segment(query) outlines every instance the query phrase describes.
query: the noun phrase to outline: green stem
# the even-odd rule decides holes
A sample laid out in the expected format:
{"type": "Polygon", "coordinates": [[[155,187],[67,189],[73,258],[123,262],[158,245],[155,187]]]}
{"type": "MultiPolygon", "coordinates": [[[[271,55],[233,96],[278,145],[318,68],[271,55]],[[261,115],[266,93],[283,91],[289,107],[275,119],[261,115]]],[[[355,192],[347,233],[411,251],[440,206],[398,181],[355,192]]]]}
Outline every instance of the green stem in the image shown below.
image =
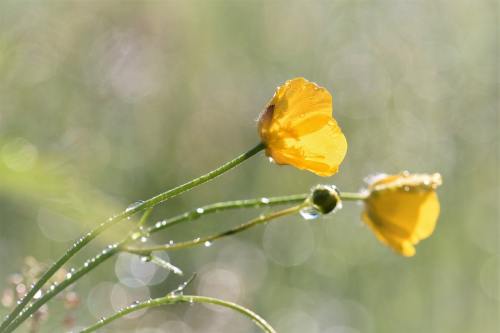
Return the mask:
{"type": "MultiPolygon", "coordinates": [[[[167,220],[157,222],[154,226],[149,228],[146,233],[150,234],[156,232],[184,221],[197,219],[206,213],[210,213],[236,207],[244,208],[245,207],[259,207],[265,205],[273,205],[302,202],[308,198],[308,193],[281,197],[267,198],[223,202],[205,206],[199,208],[167,220]]],[[[129,247],[125,245],[124,250],[128,252],[140,255],[148,255],[155,251],[168,251],[181,249],[211,242],[217,239],[243,231],[258,224],[260,224],[282,216],[294,213],[304,207],[300,205],[285,210],[262,216],[222,233],[198,238],[188,241],[143,248],[129,247]],[[287,213],[281,216],[281,212],[287,213]],[[288,214],[287,210],[293,211],[288,214]]],[[[352,192],[340,192],[341,199],[347,201],[357,201],[366,199],[366,195],[362,193],[352,192]]]]}
{"type": "Polygon", "coordinates": [[[200,218],[207,214],[238,208],[255,208],[297,203],[303,202],[307,198],[309,194],[305,193],[301,194],[275,197],[265,197],[253,199],[228,201],[206,205],[171,218],[158,222],[153,226],[146,230],[146,234],[149,234],[157,232],[183,222],[192,221],[200,218]]]}
{"type": "Polygon", "coordinates": [[[216,169],[190,181],[158,195],[139,204],[130,207],[121,213],[110,218],[78,240],[49,268],[20,301],[20,302],[6,318],[0,326],[0,332],[3,333],[5,330],[20,313],[34,296],[57,271],[72,257],[82,248],[101,233],[116,223],[138,212],[155,206],[171,198],[209,181],[226,172],[232,169],[259,152],[265,148],[264,143],[259,143],[258,145],[216,169]]]}
{"type": "Polygon", "coordinates": [[[18,316],[4,330],[5,333],[9,333],[13,331],[22,323],[41,307],[42,305],[46,303],[60,292],[80,278],[85,275],[119,251],[119,247],[124,243],[119,243],[110,246],[99,254],[91,259],[86,261],[84,265],[74,272],[59,284],[55,285],[41,297],[31,305],[22,310],[18,316]]]}
{"type": "Polygon", "coordinates": [[[153,252],[158,251],[168,251],[182,249],[212,242],[212,241],[238,233],[260,224],[266,223],[270,221],[278,218],[296,213],[305,206],[301,204],[275,212],[266,215],[262,215],[245,223],[221,233],[216,234],[204,237],[199,237],[195,239],[188,241],[169,244],[165,244],[157,246],[145,247],[140,248],[134,247],[124,246],[122,250],[139,255],[149,255],[153,252]]]}
{"type": "Polygon", "coordinates": [[[367,193],[359,192],[342,192],[341,191],[340,196],[343,201],[360,201],[365,200],[368,196],[368,194],[367,193]]]}
{"type": "Polygon", "coordinates": [[[170,294],[164,297],[153,299],[132,305],[104,319],[99,320],[97,323],[82,330],[80,333],[87,333],[92,332],[128,314],[142,309],[155,307],[163,305],[167,305],[179,303],[205,303],[217,305],[234,310],[246,316],[251,319],[261,328],[263,332],[270,333],[276,333],[272,326],[261,317],[252,311],[242,306],[235,303],[209,297],[192,295],[184,295],[170,294]]]}
{"type": "MultiPolygon", "coordinates": [[[[87,261],[82,267],[78,269],[68,278],[56,286],[45,293],[41,298],[37,300],[17,317],[12,321],[10,325],[6,326],[2,332],[11,332],[15,329],[26,319],[43,305],[67,287],[92,270],[100,264],[121,250],[129,242],[133,241],[132,236],[116,244],[110,246],[98,255],[87,261]]],[[[232,201],[225,202],[221,202],[201,207],[204,211],[203,214],[196,213],[196,210],[182,214],[168,220],[170,222],[165,225],[162,224],[158,227],[155,226],[147,230],[148,233],[154,233],[179,223],[186,222],[198,218],[202,215],[218,212],[224,210],[268,206],[280,205],[301,202],[307,197],[307,193],[295,195],[232,201]]]]}
{"type": "Polygon", "coordinates": [[[138,228],[136,229],[141,229],[145,223],[146,223],[149,217],[153,210],[153,207],[149,207],[151,208],[146,209],[141,218],[139,222],[136,227],[138,228]]]}
{"type": "Polygon", "coordinates": [[[245,153],[226,163],[216,169],[190,181],[158,195],[150,199],[143,202],[132,208],[127,210],[134,213],[145,210],[147,208],[155,206],[171,198],[187,191],[195,187],[207,182],[232,169],[259,152],[265,148],[264,143],[260,143],[245,153]]]}
{"type": "Polygon", "coordinates": [[[73,244],[65,253],[65,254],[56,261],[41,277],[31,288],[25,296],[20,301],[14,309],[5,319],[0,326],[0,332],[4,332],[7,327],[22,311],[28,303],[34,296],[56,272],[75,254],[89,242],[106,229],[125,218],[120,215],[118,215],[101,224],[97,227],[75,242],[73,244]]]}
{"type": "MultiPolygon", "coordinates": [[[[154,226],[147,229],[147,233],[154,233],[177,224],[194,220],[199,218],[204,215],[225,210],[269,206],[290,204],[303,202],[309,194],[308,193],[285,196],[221,202],[204,206],[197,209],[157,223],[154,226]]],[[[127,243],[133,241],[133,238],[128,238],[118,243],[110,246],[98,255],[87,261],[82,267],[77,270],[68,278],[50,290],[37,300],[10,324],[5,331],[5,333],[11,332],[15,329],[25,320],[42,306],[64,289],[75,282],[115,254],[122,250],[127,243]]],[[[358,193],[341,192],[341,199],[348,201],[366,199],[365,195],[358,193]]]]}

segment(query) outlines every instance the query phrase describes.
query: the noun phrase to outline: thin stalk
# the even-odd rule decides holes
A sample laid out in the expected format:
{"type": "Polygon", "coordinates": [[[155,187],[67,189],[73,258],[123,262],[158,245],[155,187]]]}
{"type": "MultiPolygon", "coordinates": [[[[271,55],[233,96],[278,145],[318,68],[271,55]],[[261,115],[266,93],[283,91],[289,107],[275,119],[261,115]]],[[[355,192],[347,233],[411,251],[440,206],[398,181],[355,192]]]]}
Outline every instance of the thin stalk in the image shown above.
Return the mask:
{"type": "MultiPolygon", "coordinates": [[[[180,223],[191,221],[199,218],[203,215],[217,212],[225,210],[280,205],[290,204],[303,202],[309,194],[306,193],[286,196],[240,200],[223,202],[207,205],[164,221],[156,223],[154,226],[147,229],[147,233],[151,234],[180,223]],[[203,213],[200,213],[202,208],[203,213]]],[[[25,320],[47,302],[67,287],[72,284],[118,252],[125,251],[124,246],[135,239],[129,237],[120,242],[109,246],[99,254],[86,262],[69,277],[62,282],[51,289],[24,311],[5,329],[5,333],[10,333],[20,325],[25,320]]],[[[364,200],[366,195],[359,193],[342,192],[340,195],[343,200],[350,201],[364,200]]],[[[250,221],[242,225],[234,229],[239,229],[252,221],[250,221]]],[[[222,233],[223,235],[232,230],[222,233]]],[[[301,207],[299,205],[291,208],[301,207]]],[[[242,228],[240,231],[247,230],[242,228]]]]}
{"type": "Polygon", "coordinates": [[[146,234],[154,233],[173,226],[177,224],[196,220],[208,214],[232,209],[255,208],[288,204],[301,203],[309,196],[308,193],[275,197],[266,197],[243,200],[238,200],[222,202],[206,205],[165,220],[157,222],[155,225],[146,230],[146,234]]]}
{"type": "Polygon", "coordinates": [[[140,230],[147,221],[153,210],[153,207],[149,207],[151,208],[146,209],[141,218],[139,222],[136,227],[140,230]]]}
{"type": "Polygon", "coordinates": [[[93,332],[115,320],[116,320],[128,314],[142,309],[155,307],[163,305],[167,305],[181,303],[205,303],[217,305],[234,310],[246,316],[252,320],[261,328],[263,332],[270,333],[277,333],[270,324],[257,314],[250,310],[238,304],[210,297],[191,295],[186,295],[170,294],[164,297],[153,299],[143,302],[131,305],[105,319],[102,319],[93,325],[81,330],[80,333],[86,333],[93,332]]]}
{"type": "Polygon", "coordinates": [[[170,244],[166,244],[155,246],[138,248],[124,245],[123,250],[132,253],[144,256],[150,255],[152,252],[159,251],[169,251],[182,249],[212,242],[218,239],[232,235],[246,230],[250,228],[270,221],[278,218],[296,213],[305,206],[301,204],[265,215],[260,216],[236,227],[228,230],[224,232],[204,237],[199,237],[189,241],[181,242],[170,244]]]}
{"type": "Polygon", "coordinates": [[[25,296],[0,325],[0,332],[4,332],[6,327],[15,319],[34,296],[57,271],[72,257],[83,247],[105,230],[120,221],[136,213],[155,206],[171,198],[209,181],[230,170],[256,154],[265,148],[264,143],[260,143],[247,152],[224,164],[218,168],[190,181],[133,206],[128,208],[119,214],[112,217],[107,220],[81,238],[76,241],[42,276],[32,287],[25,296]]]}
{"type": "MultiPolygon", "coordinates": [[[[59,284],[45,293],[42,297],[38,299],[24,311],[7,326],[1,331],[6,333],[11,332],[15,329],[26,319],[35,312],[43,305],[67,287],[95,268],[100,264],[118,252],[122,251],[122,247],[128,243],[133,241],[132,234],[130,236],[118,243],[111,245],[99,254],[86,262],[81,268],[77,269],[74,273],[59,284]]],[[[282,196],[278,197],[262,198],[221,202],[201,207],[204,211],[203,215],[214,213],[225,210],[267,206],[282,205],[300,202],[306,198],[308,194],[297,194],[299,195],[282,196]]],[[[146,230],[149,233],[154,233],[179,223],[186,222],[200,217],[202,214],[197,214],[193,209],[193,211],[182,214],[166,221],[172,222],[166,225],[162,225],[159,227],[154,226],[146,230]],[[198,215],[193,218],[193,212],[198,215]]]]}
{"type": "Polygon", "coordinates": [[[40,307],[77,280],[91,271],[118,252],[120,244],[111,245],[111,248],[106,249],[96,256],[85,262],[85,264],[74,272],[60,283],[52,287],[42,296],[31,305],[22,310],[18,316],[4,330],[5,333],[9,333],[13,331],[22,323],[40,308],[40,307]]]}
{"type": "Polygon", "coordinates": [[[360,192],[341,192],[340,194],[340,198],[344,201],[360,201],[364,200],[368,197],[368,193],[360,192]]]}

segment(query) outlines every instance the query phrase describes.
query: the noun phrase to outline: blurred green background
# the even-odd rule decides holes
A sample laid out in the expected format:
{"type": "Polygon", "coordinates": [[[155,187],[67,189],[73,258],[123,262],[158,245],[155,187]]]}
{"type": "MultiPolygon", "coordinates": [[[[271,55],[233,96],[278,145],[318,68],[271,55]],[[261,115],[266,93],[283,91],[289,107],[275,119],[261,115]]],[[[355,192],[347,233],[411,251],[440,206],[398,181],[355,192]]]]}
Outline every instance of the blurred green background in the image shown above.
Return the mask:
{"type": "MultiPolygon", "coordinates": [[[[188,291],[242,303],[263,316],[281,333],[468,332],[499,332],[498,163],[498,4],[494,1],[183,1],[3,1],[0,7],[0,282],[8,290],[10,274],[19,272],[27,255],[47,264],[59,257],[77,236],[134,201],[147,198],[212,169],[258,143],[255,119],[278,85],[295,76],[303,76],[331,90],[334,98],[334,113],[349,141],[349,150],[340,172],[329,180],[306,172],[270,164],[262,154],[222,177],[155,209],[153,222],[213,201],[301,193],[318,183],[334,183],[345,191],[362,189],[364,177],[377,172],[441,172],[445,183],[439,190],[443,210],[434,236],[418,245],[416,257],[403,259],[381,244],[359,219],[362,207],[348,202],[336,215],[311,222],[292,217],[201,248],[170,253],[170,259],[187,273],[200,273],[188,291]]],[[[62,332],[83,327],[133,301],[164,295],[182,281],[124,254],[99,268],[75,286],[82,304],[69,315],[61,300],[53,300],[39,332],[62,332]]],[[[101,332],[242,332],[258,332],[253,323],[235,313],[198,305],[178,305],[150,311],[116,322],[101,332]]],[[[162,233],[154,241],[183,240],[223,229],[242,222],[261,212],[249,210],[220,214],[162,233]]],[[[77,266],[123,231],[119,229],[94,242],[66,268],[77,266]]],[[[18,331],[29,332],[29,324],[18,331]]]]}

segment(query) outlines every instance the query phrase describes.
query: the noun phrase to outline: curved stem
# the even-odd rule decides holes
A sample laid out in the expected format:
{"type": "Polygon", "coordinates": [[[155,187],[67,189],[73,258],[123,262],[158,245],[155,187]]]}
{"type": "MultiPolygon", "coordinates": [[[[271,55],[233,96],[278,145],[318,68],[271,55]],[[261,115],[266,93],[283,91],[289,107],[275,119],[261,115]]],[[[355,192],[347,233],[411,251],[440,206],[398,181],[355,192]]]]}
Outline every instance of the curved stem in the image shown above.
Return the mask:
{"type": "MultiPolygon", "coordinates": [[[[77,270],[68,278],[43,295],[40,299],[38,299],[24,311],[20,311],[19,316],[10,321],[10,325],[6,325],[2,332],[8,333],[17,328],[23,321],[60,292],[112,256],[122,250],[123,246],[133,240],[132,235],[121,242],[111,245],[98,255],[87,261],[81,268],[77,270]]],[[[231,209],[239,209],[243,208],[279,205],[301,202],[307,197],[307,194],[297,194],[299,195],[282,196],[278,197],[262,198],[221,202],[209,205],[203,206],[204,212],[200,214],[199,209],[179,215],[166,221],[170,223],[163,225],[164,220],[157,228],[157,224],[146,231],[149,233],[154,233],[179,223],[186,222],[200,217],[203,215],[231,209]]]]}
{"type": "Polygon", "coordinates": [[[116,223],[138,212],[155,206],[171,198],[209,181],[226,172],[232,169],[259,152],[265,148],[264,143],[260,143],[256,146],[216,169],[190,181],[158,195],[141,203],[128,208],[120,214],[114,216],[107,220],[78,240],[49,268],[20,301],[20,302],[12,311],[0,325],[0,332],[4,332],[5,328],[15,319],[34,296],[57,271],[72,257],[82,248],[101,233],[116,223]]]}
{"type": "Polygon", "coordinates": [[[157,251],[168,251],[188,248],[209,242],[241,232],[250,228],[270,221],[278,218],[296,213],[305,206],[303,205],[297,205],[292,207],[275,212],[266,215],[262,215],[245,223],[221,233],[216,234],[204,237],[199,237],[189,241],[181,242],[170,244],[166,244],[155,246],[139,248],[135,247],[124,246],[122,250],[139,255],[148,255],[152,252],[157,251]]]}
{"type": "Polygon", "coordinates": [[[265,148],[264,143],[260,143],[248,151],[208,173],[160,194],[152,198],[147,200],[128,210],[133,213],[141,211],[147,208],[155,206],[171,198],[187,191],[195,187],[207,182],[232,169],[259,152],[265,148]]]}
{"type": "MultiPolygon", "coordinates": [[[[309,194],[308,193],[285,196],[221,202],[204,206],[197,209],[157,223],[154,226],[147,229],[147,233],[154,233],[177,224],[197,219],[206,214],[214,213],[225,210],[234,209],[280,205],[295,203],[299,203],[305,200],[309,194]]],[[[60,292],[118,252],[125,250],[124,246],[133,239],[129,237],[118,243],[111,245],[98,255],[89,260],[69,277],[49,291],[27,308],[16,318],[12,318],[9,325],[4,327],[0,332],[8,333],[13,331],[26,319],[37,310],[60,292]]],[[[353,200],[362,200],[367,197],[361,193],[355,193],[341,192],[341,198],[346,201],[353,200]]],[[[243,227],[251,223],[252,220],[234,229],[246,230],[249,226],[243,227]]],[[[108,224],[116,222],[119,220],[109,220],[108,224]]],[[[230,231],[218,235],[227,236],[230,231]]],[[[100,232],[104,231],[102,225],[95,229],[101,228],[100,232]]],[[[262,221],[254,224],[263,223],[267,221],[262,221]]],[[[92,235],[98,235],[97,231],[92,235]]],[[[198,243],[206,242],[201,240],[198,243]]],[[[42,284],[39,289],[44,285],[42,284]]],[[[294,208],[301,206],[295,206],[294,208]]],[[[89,237],[87,233],[86,237],[89,237]]],[[[139,254],[144,255],[144,253],[139,254]]]]}
{"type": "Polygon", "coordinates": [[[143,302],[131,305],[107,318],[102,319],[95,324],[80,331],[80,333],[87,333],[92,332],[128,314],[142,309],[155,307],[163,305],[167,305],[179,303],[207,303],[222,306],[236,311],[246,316],[251,319],[261,328],[263,332],[270,333],[276,333],[272,326],[261,317],[252,311],[238,304],[210,297],[191,295],[182,295],[170,294],[161,298],[153,299],[143,302]]]}

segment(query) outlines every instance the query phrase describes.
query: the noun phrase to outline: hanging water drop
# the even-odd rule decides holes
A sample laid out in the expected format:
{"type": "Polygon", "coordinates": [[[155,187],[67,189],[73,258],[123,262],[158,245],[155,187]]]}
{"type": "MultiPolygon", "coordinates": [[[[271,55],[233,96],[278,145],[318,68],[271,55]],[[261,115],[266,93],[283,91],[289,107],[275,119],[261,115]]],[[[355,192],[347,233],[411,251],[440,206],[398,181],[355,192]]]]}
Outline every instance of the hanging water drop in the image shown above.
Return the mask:
{"type": "Polygon", "coordinates": [[[300,210],[300,215],[306,220],[310,220],[317,219],[321,214],[316,208],[312,207],[306,207],[300,210]]]}
{"type": "Polygon", "coordinates": [[[198,214],[203,214],[204,213],[204,209],[200,207],[201,208],[197,208],[196,211],[198,214]]]}
{"type": "Polygon", "coordinates": [[[205,247],[210,247],[212,244],[212,242],[210,241],[205,241],[204,244],[205,247]]]}

